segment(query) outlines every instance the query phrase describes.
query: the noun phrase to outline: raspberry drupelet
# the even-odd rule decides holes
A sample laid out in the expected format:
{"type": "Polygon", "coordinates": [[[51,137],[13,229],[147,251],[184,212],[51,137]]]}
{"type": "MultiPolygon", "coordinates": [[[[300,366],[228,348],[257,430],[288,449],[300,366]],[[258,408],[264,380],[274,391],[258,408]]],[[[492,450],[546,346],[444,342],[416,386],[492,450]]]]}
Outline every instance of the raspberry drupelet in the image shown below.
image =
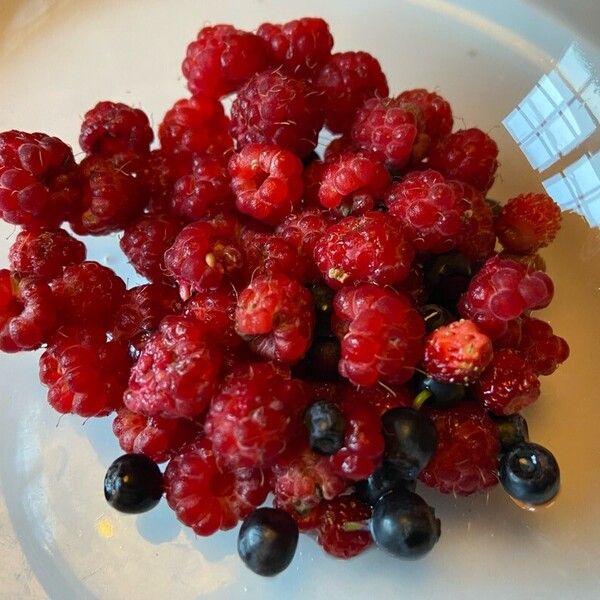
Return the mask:
{"type": "Polygon", "coordinates": [[[377,212],[371,212],[357,217],[349,216],[330,226],[314,248],[315,261],[328,285],[335,289],[358,282],[370,282],[382,285],[392,285],[401,281],[407,277],[415,254],[412,247],[394,220],[385,214],[377,212]]]}
{"type": "Polygon", "coordinates": [[[129,151],[139,154],[148,153],[150,145],[154,137],[148,118],[143,111],[119,102],[101,101],[85,114],[81,127],[79,142],[82,149],[86,154],[108,156],[129,151]]]}
{"type": "Polygon", "coordinates": [[[490,207],[481,193],[469,184],[453,181],[451,185],[461,197],[466,209],[467,221],[464,228],[463,240],[458,244],[457,249],[462,255],[474,262],[481,262],[493,256],[496,239],[494,227],[494,218],[490,207]]]}
{"type": "Polygon", "coordinates": [[[235,92],[252,76],[268,67],[267,47],[262,39],[251,33],[239,30],[230,25],[219,24],[214,26],[203,27],[199,32],[196,39],[188,45],[186,55],[182,65],[182,71],[188,83],[188,87],[194,96],[204,95],[216,98],[235,92]]]}
{"type": "Polygon", "coordinates": [[[276,71],[268,71],[254,76],[239,92],[231,107],[231,132],[238,150],[249,144],[274,144],[292,152],[301,158],[307,157],[317,145],[318,136],[323,124],[322,94],[307,81],[293,78],[276,71]]]}
{"type": "Polygon", "coordinates": [[[326,162],[330,162],[341,155],[347,152],[354,152],[358,151],[349,135],[344,135],[333,139],[326,147],[323,154],[323,160],[326,162]]]}
{"type": "Polygon", "coordinates": [[[372,97],[388,97],[389,90],[386,78],[377,59],[366,52],[346,52],[333,54],[315,77],[315,87],[324,94],[325,120],[325,125],[332,133],[349,133],[357,109],[362,106],[365,100],[372,97]]]}
{"type": "Polygon", "coordinates": [[[302,176],[303,166],[299,158],[291,152],[272,144],[248,144],[230,158],[228,167],[231,178],[231,187],[236,198],[236,206],[239,211],[267,224],[275,225],[295,210],[301,199],[303,188],[302,176]]]}
{"type": "Polygon", "coordinates": [[[147,342],[131,372],[129,384],[124,396],[124,404],[134,412],[148,416],[157,416],[167,418],[195,418],[205,410],[216,390],[222,359],[221,353],[209,339],[202,324],[189,318],[178,316],[167,316],[162,321],[159,328],[147,342]]]}
{"type": "Polygon", "coordinates": [[[433,142],[450,134],[453,126],[453,118],[451,106],[443,97],[436,93],[421,88],[417,89],[407,90],[398,95],[398,100],[404,103],[415,105],[420,109],[424,123],[425,132],[433,142]]]}
{"type": "Polygon", "coordinates": [[[192,528],[197,535],[208,536],[219,530],[228,530],[233,528],[255,508],[263,503],[268,493],[268,479],[260,469],[242,469],[231,471],[221,469],[209,442],[206,438],[200,438],[182,449],[180,453],[170,461],[165,472],[165,489],[167,502],[182,523],[192,528]]]}
{"type": "Polygon", "coordinates": [[[551,375],[559,365],[569,357],[570,350],[566,340],[559,336],[555,335],[550,324],[536,318],[524,316],[521,320],[521,339],[514,346],[525,359],[537,375],[551,375]]]}
{"type": "Polygon", "coordinates": [[[374,408],[380,417],[390,409],[398,407],[411,407],[415,396],[409,384],[405,385],[388,386],[362,387],[356,387],[348,385],[344,388],[343,393],[345,398],[356,397],[358,401],[368,404],[374,408]]]}
{"type": "Polygon", "coordinates": [[[253,350],[266,359],[287,363],[297,362],[305,353],[311,344],[315,320],[314,303],[311,293],[297,281],[283,274],[274,273],[270,275],[257,277],[239,294],[236,311],[236,332],[248,340],[253,350]]]}

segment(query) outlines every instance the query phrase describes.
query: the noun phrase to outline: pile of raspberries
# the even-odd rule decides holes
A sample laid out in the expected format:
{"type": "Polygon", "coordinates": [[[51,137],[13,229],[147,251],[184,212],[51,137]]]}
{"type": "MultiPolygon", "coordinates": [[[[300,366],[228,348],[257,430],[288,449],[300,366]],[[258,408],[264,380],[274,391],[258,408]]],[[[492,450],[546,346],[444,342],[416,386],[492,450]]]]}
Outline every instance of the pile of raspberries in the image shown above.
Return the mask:
{"type": "Polygon", "coordinates": [[[333,40],[325,20],[305,18],[280,25],[264,23],[254,34],[227,25],[205,26],[188,46],[182,68],[191,95],[174,103],[158,127],[158,145],[145,112],[118,102],[101,101],[84,115],[79,142],[85,156],[78,164],[70,147],[54,136],[12,130],[0,133],[0,218],[21,228],[9,251],[10,268],[0,270],[0,348],[6,352],[41,349],[40,378],[56,411],[90,418],[116,414],[112,428],[122,448],[166,463],[165,497],[179,519],[201,536],[233,528],[272,494],[274,506],[289,512],[303,531],[313,531],[326,552],[347,559],[371,544],[369,532],[346,530],[343,523],[367,519],[371,509],[354,495],[355,485],[380,467],[384,451],[380,416],[392,407],[411,406],[424,377],[466,387],[464,400],[450,408],[423,407],[437,429],[438,448],[418,480],[446,494],[464,495],[483,491],[497,484],[499,440],[493,416],[516,414],[540,396],[540,376],[549,376],[568,355],[567,343],[530,312],[549,306],[554,286],[537,251],[552,242],[560,227],[561,211],[547,195],[529,192],[500,205],[485,199],[498,167],[498,146],[485,132],[475,128],[454,130],[451,105],[436,92],[416,88],[392,96],[378,60],[365,51],[332,53],[333,40]],[[328,456],[313,451],[303,416],[316,401],[332,403],[341,411],[345,425],[342,446],[328,456]],[[131,288],[109,267],[88,260],[80,236],[116,234],[130,263],[149,283],[131,288]],[[235,94],[229,115],[221,99],[235,94]],[[318,146],[320,136],[331,140],[326,147],[318,146]]]}

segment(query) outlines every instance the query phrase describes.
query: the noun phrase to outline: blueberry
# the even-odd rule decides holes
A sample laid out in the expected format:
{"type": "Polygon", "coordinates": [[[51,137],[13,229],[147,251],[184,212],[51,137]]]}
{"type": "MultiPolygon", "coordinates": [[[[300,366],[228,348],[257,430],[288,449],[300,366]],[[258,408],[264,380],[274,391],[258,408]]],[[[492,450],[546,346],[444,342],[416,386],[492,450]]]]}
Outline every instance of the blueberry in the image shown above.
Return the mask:
{"type": "Polygon", "coordinates": [[[416,480],[408,480],[402,477],[399,471],[391,463],[386,462],[374,471],[367,479],[356,482],[355,487],[355,495],[363,502],[373,507],[383,495],[392,490],[400,488],[415,492],[416,486],[416,480]]]}
{"type": "Polygon", "coordinates": [[[336,381],[341,379],[338,369],[338,365],[340,358],[340,344],[338,339],[333,337],[327,338],[318,338],[314,340],[311,346],[301,361],[292,367],[292,376],[312,381],[336,381]]]}
{"type": "Polygon", "coordinates": [[[415,479],[421,470],[427,465],[434,453],[437,445],[437,432],[431,419],[423,413],[411,408],[397,407],[386,411],[381,418],[383,435],[385,443],[384,455],[386,460],[392,464],[404,479],[415,479]]]}
{"type": "Polygon", "coordinates": [[[440,327],[448,324],[456,320],[456,317],[444,307],[434,304],[426,304],[419,309],[424,319],[427,332],[431,332],[440,327]]]}
{"type": "Polygon", "coordinates": [[[278,574],[287,568],[292,560],[296,550],[299,534],[297,525],[291,516],[283,510],[263,507],[254,511],[244,520],[239,531],[237,547],[239,556],[249,569],[258,575],[271,576],[278,574]]]}
{"type": "Polygon", "coordinates": [[[418,494],[402,489],[397,489],[382,496],[375,506],[370,523],[371,534],[375,542],[379,547],[396,556],[406,559],[416,559],[428,553],[439,539],[441,531],[440,522],[435,516],[434,510],[418,494]]]}
{"type": "Polygon", "coordinates": [[[304,167],[306,167],[312,163],[313,162],[319,160],[321,160],[320,156],[313,150],[305,157],[302,160],[304,167]]]}
{"type": "Polygon", "coordinates": [[[318,401],[309,406],[305,414],[305,424],[308,428],[310,445],[313,451],[322,455],[331,455],[338,451],[344,444],[345,420],[342,413],[334,404],[324,401],[318,401]]]}
{"type": "Polygon", "coordinates": [[[463,400],[466,394],[466,387],[460,384],[450,383],[442,383],[430,377],[426,377],[418,383],[418,391],[428,390],[432,395],[427,399],[427,405],[437,409],[451,408],[463,400]]]}
{"type": "Polygon", "coordinates": [[[472,269],[470,261],[464,256],[456,252],[436,256],[429,264],[425,265],[425,279],[427,288],[429,292],[429,302],[440,305],[452,311],[456,311],[456,306],[461,294],[465,292],[472,276],[472,269]]]}
{"type": "Polygon", "coordinates": [[[104,481],[104,494],[107,501],[112,507],[121,512],[134,514],[148,511],[158,504],[162,496],[163,490],[163,476],[157,465],[145,455],[139,454],[125,454],[114,461],[107,470],[104,481]]]}
{"type": "Polygon", "coordinates": [[[310,288],[310,290],[314,300],[316,321],[315,322],[314,333],[315,337],[328,337],[332,336],[331,322],[331,318],[333,310],[333,299],[336,292],[327,286],[321,285],[317,285],[310,288]]]}
{"type": "Polygon", "coordinates": [[[499,440],[501,444],[502,450],[507,451],[517,444],[529,441],[527,421],[519,414],[515,414],[507,416],[498,416],[490,413],[490,416],[496,424],[498,430],[499,440]]]}
{"type": "Polygon", "coordinates": [[[558,464],[552,453],[541,445],[529,442],[520,442],[502,456],[499,469],[499,479],[507,493],[516,500],[529,505],[538,505],[543,504],[553,499],[559,491],[560,483],[560,472],[558,464]]]}

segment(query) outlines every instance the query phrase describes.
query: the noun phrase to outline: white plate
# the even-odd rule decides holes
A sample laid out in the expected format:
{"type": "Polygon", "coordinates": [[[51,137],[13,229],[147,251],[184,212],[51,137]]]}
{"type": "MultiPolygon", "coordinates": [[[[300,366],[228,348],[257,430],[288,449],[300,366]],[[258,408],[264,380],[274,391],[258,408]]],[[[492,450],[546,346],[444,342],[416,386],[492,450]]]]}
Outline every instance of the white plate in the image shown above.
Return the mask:
{"type": "MultiPolygon", "coordinates": [[[[325,556],[310,537],[303,536],[292,568],[273,580],[260,579],[246,570],[236,556],[234,531],[201,540],[180,526],[163,502],[157,511],[137,517],[122,516],[108,509],[101,494],[105,466],[120,453],[107,420],[59,419],[45,403],[45,390],[36,382],[37,354],[2,355],[0,365],[0,598],[105,599],[223,598],[274,599],[397,597],[417,598],[526,598],[563,599],[600,597],[600,478],[598,365],[600,265],[598,231],[589,228],[581,217],[567,214],[557,242],[544,254],[557,287],[556,299],[544,315],[571,344],[572,359],[543,383],[543,398],[527,413],[533,438],[554,450],[562,468],[563,489],[554,507],[533,514],[517,509],[498,488],[487,497],[456,499],[425,492],[442,520],[442,539],[428,558],[416,563],[397,562],[374,549],[347,563],[325,556]]],[[[186,45],[204,22],[230,22],[251,30],[264,20],[279,22],[304,15],[322,15],[330,22],[338,50],[366,49],[381,59],[393,92],[417,86],[439,89],[453,104],[458,124],[477,125],[493,134],[501,147],[501,173],[492,195],[501,200],[519,192],[541,189],[540,182],[597,147],[597,134],[542,174],[533,170],[501,123],[578,36],[557,21],[560,10],[575,19],[586,2],[569,11],[568,2],[550,2],[547,13],[527,2],[450,2],[438,0],[319,1],[135,0],[0,0],[0,129],[42,130],[56,134],[76,147],[80,117],[100,99],[118,100],[143,107],[157,124],[173,101],[186,94],[179,67],[186,45]]],[[[127,273],[113,243],[95,240],[90,255],[127,273]]],[[[0,253],[3,266],[14,228],[0,225],[0,253]]],[[[598,10],[586,14],[581,32],[598,32],[598,10]]]]}

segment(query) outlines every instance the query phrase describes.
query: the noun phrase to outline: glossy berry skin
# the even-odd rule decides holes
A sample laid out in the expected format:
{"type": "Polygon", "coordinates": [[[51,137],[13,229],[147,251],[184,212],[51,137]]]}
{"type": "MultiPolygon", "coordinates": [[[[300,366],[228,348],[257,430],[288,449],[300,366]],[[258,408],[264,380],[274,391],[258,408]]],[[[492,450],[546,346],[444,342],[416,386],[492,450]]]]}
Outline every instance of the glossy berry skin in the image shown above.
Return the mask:
{"type": "Polygon", "coordinates": [[[314,258],[327,284],[334,289],[360,282],[368,282],[384,286],[400,282],[407,277],[414,255],[413,248],[392,219],[383,213],[370,212],[358,217],[347,217],[328,228],[324,235],[315,245],[314,258]]]}
{"type": "Polygon", "coordinates": [[[560,472],[558,464],[552,453],[542,446],[529,442],[521,442],[504,454],[500,462],[499,477],[504,488],[511,497],[525,505],[534,506],[545,504],[553,499],[558,493],[560,486],[560,472]]]}
{"type": "Polygon", "coordinates": [[[346,52],[333,54],[317,75],[315,81],[316,88],[323,93],[327,128],[334,133],[344,133],[349,132],[357,109],[361,106],[367,98],[376,97],[386,97],[389,92],[386,78],[377,59],[365,52],[346,52]]]}
{"type": "Polygon", "coordinates": [[[417,106],[422,115],[425,132],[433,143],[437,140],[450,134],[453,126],[453,117],[450,104],[439,94],[421,88],[415,89],[407,90],[399,94],[398,98],[401,102],[417,106]]]}
{"type": "Polygon", "coordinates": [[[501,446],[501,450],[505,452],[509,450],[514,446],[523,442],[529,441],[529,435],[527,422],[519,413],[506,416],[499,416],[489,413],[497,427],[499,439],[501,446]]]}
{"type": "Polygon", "coordinates": [[[81,128],[79,142],[82,149],[86,154],[109,156],[119,153],[129,151],[138,154],[147,153],[154,136],[147,116],[142,110],[134,108],[122,103],[109,101],[101,101],[85,113],[81,128]]]}
{"type": "Polygon", "coordinates": [[[515,347],[537,375],[551,375],[569,356],[570,351],[568,344],[562,337],[555,335],[550,325],[539,319],[524,316],[521,320],[521,339],[515,347]]]}
{"type": "Polygon", "coordinates": [[[235,91],[254,74],[267,68],[268,64],[267,50],[262,40],[254,34],[238,30],[231,25],[219,24],[219,25],[203,27],[199,32],[196,40],[189,44],[182,66],[182,71],[188,83],[188,87],[194,96],[204,95],[217,98],[235,91]]]}
{"type": "Polygon", "coordinates": [[[236,311],[236,330],[239,335],[249,340],[251,346],[254,351],[268,360],[290,363],[296,362],[305,354],[310,345],[315,321],[313,300],[310,292],[296,281],[282,274],[257,277],[239,294],[236,311]]]}
{"type": "Polygon", "coordinates": [[[124,513],[137,514],[149,511],[157,505],[163,495],[163,476],[156,464],[150,459],[144,455],[138,454],[125,454],[117,459],[109,466],[104,481],[104,492],[105,498],[112,508],[124,513]]]}
{"type": "Polygon", "coordinates": [[[316,146],[319,132],[323,125],[322,97],[308,81],[293,78],[276,71],[268,71],[255,75],[239,92],[231,107],[231,132],[238,150],[249,144],[275,144],[303,158],[312,152],[316,146]]]}
{"type": "Polygon", "coordinates": [[[540,384],[539,380],[531,368],[519,353],[510,349],[501,349],[496,352],[490,364],[472,388],[473,396],[482,403],[487,410],[499,415],[509,415],[517,413],[537,400],[540,394],[540,384]]]}
{"type": "Polygon", "coordinates": [[[424,270],[426,287],[428,292],[428,300],[441,305],[449,310],[456,312],[456,307],[461,295],[466,291],[473,274],[473,268],[470,260],[458,251],[432,257],[425,264],[424,270]]]}
{"type": "Polygon", "coordinates": [[[345,419],[341,410],[334,404],[324,401],[317,401],[309,406],[305,414],[304,421],[308,430],[310,447],[316,453],[322,455],[332,455],[342,448],[344,444],[344,435],[346,427],[345,419]]]}
{"type": "Polygon", "coordinates": [[[414,491],[416,487],[416,480],[408,480],[402,477],[398,469],[390,463],[384,460],[383,464],[374,471],[367,479],[359,481],[354,484],[354,492],[357,498],[362,502],[373,508],[382,496],[395,489],[401,488],[410,491],[414,491]]]}
{"type": "Polygon", "coordinates": [[[456,319],[451,312],[442,306],[435,304],[426,304],[419,307],[419,311],[422,315],[424,320],[427,333],[430,333],[439,327],[447,325],[456,319]]]}
{"type": "Polygon", "coordinates": [[[238,554],[246,566],[255,573],[262,576],[274,576],[285,570],[291,562],[295,553],[299,535],[298,528],[293,519],[284,510],[263,507],[250,514],[244,521],[240,529],[238,537],[238,554]]]}
{"type": "Polygon", "coordinates": [[[236,206],[239,211],[267,224],[276,225],[298,206],[303,191],[302,175],[303,167],[300,159],[291,152],[272,144],[248,144],[230,158],[228,167],[231,178],[231,186],[236,199],[236,206]]]}
{"type": "Polygon", "coordinates": [[[423,413],[412,408],[399,407],[391,409],[383,414],[381,418],[382,433],[385,443],[385,460],[394,466],[402,478],[409,480],[415,479],[422,470],[430,461],[435,451],[437,444],[437,435],[435,427],[431,419],[423,413]]]}
{"type": "Polygon", "coordinates": [[[431,377],[425,377],[419,384],[418,391],[428,390],[432,395],[426,400],[427,406],[440,409],[450,408],[456,405],[464,399],[466,394],[466,386],[456,383],[442,383],[431,377]]]}
{"type": "Polygon", "coordinates": [[[435,516],[434,510],[421,497],[414,493],[403,489],[397,489],[382,496],[373,509],[373,515],[370,522],[370,530],[374,541],[380,548],[402,559],[416,559],[422,557],[430,551],[439,539],[441,531],[440,522],[435,516]]]}

